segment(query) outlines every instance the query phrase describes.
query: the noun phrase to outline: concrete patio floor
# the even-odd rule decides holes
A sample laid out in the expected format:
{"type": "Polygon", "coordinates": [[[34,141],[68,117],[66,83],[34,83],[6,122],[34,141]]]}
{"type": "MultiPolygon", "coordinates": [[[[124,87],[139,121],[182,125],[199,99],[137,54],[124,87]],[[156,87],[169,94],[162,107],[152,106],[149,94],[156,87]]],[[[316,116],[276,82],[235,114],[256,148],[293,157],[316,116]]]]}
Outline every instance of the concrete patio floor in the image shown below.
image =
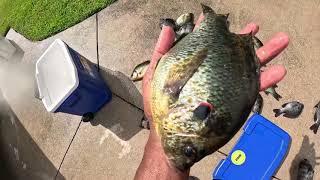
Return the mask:
{"type": "MultiPolygon", "coordinates": [[[[274,176],[278,179],[295,179],[297,164],[303,157],[309,159],[315,167],[315,179],[320,178],[319,166],[315,166],[316,158],[320,156],[320,144],[318,135],[314,135],[309,129],[313,122],[313,107],[319,100],[320,89],[317,85],[320,80],[320,76],[317,72],[320,40],[320,22],[318,18],[320,14],[320,2],[315,0],[309,1],[284,1],[232,0],[177,1],[138,0],[134,1],[120,0],[93,16],[73,27],[41,42],[31,42],[11,29],[6,37],[17,43],[25,52],[23,62],[30,66],[25,74],[31,74],[35,71],[33,65],[45,50],[56,38],[60,38],[77,51],[91,61],[95,63],[99,60],[101,68],[101,73],[113,92],[113,100],[100,111],[91,123],[81,123],[80,117],[60,113],[51,114],[46,111],[41,102],[33,98],[33,85],[27,88],[22,92],[13,90],[9,87],[3,88],[3,95],[9,105],[5,107],[8,121],[1,120],[1,145],[5,155],[4,159],[11,162],[8,166],[9,169],[17,169],[18,179],[85,179],[132,179],[141,160],[145,143],[148,136],[148,130],[142,130],[139,126],[143,113],[141,90],[141,83],[132,83],[128,77],[135,65],[149,59],[160,31],[158,24],[160,18],[167,17],[175,18],[182,13],[193,12],[197,16],[201,11],[199,3],[205,3],[211,6],[219,13],[230,13],[231,30],[237,31],[250,22],[254,22],[260,25],[259,39],[266,41],[276,33],[280,31],[288,33],[291,40],[289,47],[273,63],[286,65],[288,72],[286,77],[279,85],[278,92],[284,97],[279,102],[269,96],[263,95],[265,104],[262,114],[288,132],[292,138],[291,148],[282,166],[274,176]],[[272,110],[291,100],[299,100],[305,104],[305,108],[301,116],[296,119],[288,119],[283,117],[275,118],[272,110]]],[[[239,132],[231,141],[217,152],[209,156],[195,165],[191,170],[191,175],[203,179],[210,179],[212,171],[219,161],[226,157],[237,140],[241,132],[239,132]]]]}

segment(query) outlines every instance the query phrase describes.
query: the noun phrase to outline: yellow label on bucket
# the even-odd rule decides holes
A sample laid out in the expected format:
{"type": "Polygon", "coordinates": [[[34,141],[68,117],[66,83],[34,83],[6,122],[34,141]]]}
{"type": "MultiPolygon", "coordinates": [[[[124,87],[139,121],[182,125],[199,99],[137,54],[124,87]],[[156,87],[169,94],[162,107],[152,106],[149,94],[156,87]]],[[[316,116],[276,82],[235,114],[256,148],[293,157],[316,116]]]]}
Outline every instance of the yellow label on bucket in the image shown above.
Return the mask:
{"type": "Polygon", "coordinates": [[[231,160],[233,164],[237,165],[241,165],[245,162],[246,158],[246,156],[244,152],[240,150],[237,150],[233,152],[231,156],[231,160]]]}

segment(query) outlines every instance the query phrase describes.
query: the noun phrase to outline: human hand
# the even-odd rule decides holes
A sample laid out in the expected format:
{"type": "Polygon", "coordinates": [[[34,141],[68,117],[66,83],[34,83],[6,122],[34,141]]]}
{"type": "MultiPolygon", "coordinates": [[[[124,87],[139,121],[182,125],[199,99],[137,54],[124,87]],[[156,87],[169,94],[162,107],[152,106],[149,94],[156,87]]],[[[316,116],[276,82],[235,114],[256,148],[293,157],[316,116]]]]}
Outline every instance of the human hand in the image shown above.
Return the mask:
{"type": "MultiPolygon", "coordinates": [[[[156,66],[161,57],[169,51],[173,44],[175,39],[175,33],[171,26],[163,26],[161,32],[150,62],[148,69],[143,78],[143,98],[145,115],[150,122],[150,135],[146,146],[143,160],[139,167],[136,175],[136,179],[147,179],[153,176],[164,176],[169,177],[166,179],[186,179],[188,176],[188,172],[181,172],[171,166],[167,159],[161,144],[160,137],[156,134],[154,126],[152,122],[152,117],[150,108],[151,92],[151,81],[153,77],[156,66]],[[154,172],[149,173],[151,166],[155,166],[154,172]]],[[[266,44],[255,52],[260,60],[261,65],[265,65],[273,59],[285,49],[289,42],[288,36],[284,33],[278,33],[272,38],[266,44]]],[[[265,69],[260,75],[260,90],[262,91],[276,84],[282,80],[286,74],[286,70],[284,66],[280,65],[272,65],[265,69]]],[[[251,23],[239,32],[242,34],[247,34],[251,32],[254,36],[258,32],[259,28],[257,24],[251,23]]],[[[196,24],[196,29],[205,16],[201,15],[196,24]]]]}

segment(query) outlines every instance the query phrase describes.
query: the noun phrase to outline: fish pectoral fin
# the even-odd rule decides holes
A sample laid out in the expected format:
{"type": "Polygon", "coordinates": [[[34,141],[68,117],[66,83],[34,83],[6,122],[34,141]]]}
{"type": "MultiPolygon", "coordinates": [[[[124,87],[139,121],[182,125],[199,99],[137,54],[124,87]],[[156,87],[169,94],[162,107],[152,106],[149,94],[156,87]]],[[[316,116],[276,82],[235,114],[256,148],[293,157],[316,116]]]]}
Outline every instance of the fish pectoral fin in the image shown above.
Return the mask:
{"type": "Polygon", "coordinates": [[[178,97],[179,94],[181,90],[184,86],[197,70],[198,68],[203,62],[207,56],[209,50],[205,48],[200,50],[196,52],[190,56],[184,59],[182,59],[176,62],[169,70],[169,72],[166,78],[166,82],[164,86],[164,91],[174,97],[178,97]]]}
{"type": "Polygon", "coordinates": [[[135,67],[130,77],[132,81],[138,81],[143,79],[143,77],[145,74],[149,66],[150,62],[150,60],[146,61],[145,61],[141,63],[136,66],[135,67]]]}

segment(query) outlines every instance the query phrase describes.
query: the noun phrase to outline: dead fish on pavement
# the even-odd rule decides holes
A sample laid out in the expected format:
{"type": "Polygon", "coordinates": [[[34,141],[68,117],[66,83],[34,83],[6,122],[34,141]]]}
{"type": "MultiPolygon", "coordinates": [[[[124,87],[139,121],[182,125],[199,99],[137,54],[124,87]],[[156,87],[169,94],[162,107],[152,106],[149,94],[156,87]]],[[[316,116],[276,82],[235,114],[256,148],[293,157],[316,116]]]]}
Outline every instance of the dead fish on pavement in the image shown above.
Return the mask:
{"type": "Polygon", "coordinates": [[[175,32],[177,29],[178,29],[176,23],[174,22],[176,21],[171,18],[162,18],[161,20],[160,18],[160,22],[159,25],[161,30],[164,26],[169,26],[173,28],[175,32]]]}
{"type": "Polygon", "coordinates": [[[144,116],[142,120],[141,121],[141,126],[142,128],[150,130],[150,121],[144,116]]]}
{"type": "Polygon", "coordinates": [[[273,109],[274,114],[275,112],[275,117],[277,117],[281,115],[281,114],[285,114],[282,116],[290,118],[294,118],[298,117],[301,113],[304,107],[305,106],[301,103],[297,101],[293,101],[288,103],[283,104],[281,109],[273,109]]]}
{"type": "Polygon", "coordinates": [[[179,27],[181,27],[189,23],[194,23],[194,14],[192,13],[187,13],[183,14],[176,19],[175,24],[179,27]]]}
{"type": "Polygon", "coordinates": [[[179,28],[176,32],[176,41],[184,37],[188,34],[192,32],[195,26],[196,25],[192,23],[188,23],[184,25],[179,28]]]}
{"type": "Polygon", "coordinates": [[[143,79],[143,77],[147,70],[150,63],[150,61],[146,61],[136,66],[133,71],[131,75],[131,80],[134,81],[138,81],[143,79]]]}
{"type": "Polygon", "coordinates": [[[185,36],[158,61],[151,84],[151,110],[156,132],[161,139],[162,146],[170,162],[176,167],[181,170],[186,170],[206,156],[216,151],[230,140],[242,126],[245,122],[250,113],[259,92],[260,68],[260,64],[254,49],[254,42],[252,34],[238,35],[229,31],[226,15],[217,14],[208,6],[202,5],[204,19],[200,24],[199,28],[185,36]]]}
{"type": "Polygon", "coordinates": [[[310,128],[310,130],[313,130],[314,134],[317,134],[318,128],[319,130],[320,120],[320,102],[317,102],[319,103],[315,105],[316,110],[314,116],[314,122],[315,122],[310,128]]]}
{"type": "Polygon", "coordinates": [[[259,93],[258,95],[254,105],[252,109],[252,112],[255,113],[261,114],[263,106],[263,99],[261,95],[259,93]]]}
{"type": "Polygon", "coordinates": [[[313,168],[309,161],[306,159],[302,159],[304,160],[300,161],[298,169],[297,180],[313,180],[314,172],[313,168]]]}
{"type": "Polygon", "coordinates": [[[178,40],[182,38],[188,34],[192,32],[195,26],[194,21],[194,15],[191,13],[185,13],[187,14],[183,14],[179,17],[177,19],[175,23],[176,23],[177,30],[175,31],[176,33],[176,40],[178,40]]]}
{"type": "Polygon", "coordinates": [[[264,91],[266,95],[272,94],[271,95],[278,101],[283,97],[277,93],[275,89],[276,88],[279,86],[275,85],[271,87],[270,87],[264,91]]]}

